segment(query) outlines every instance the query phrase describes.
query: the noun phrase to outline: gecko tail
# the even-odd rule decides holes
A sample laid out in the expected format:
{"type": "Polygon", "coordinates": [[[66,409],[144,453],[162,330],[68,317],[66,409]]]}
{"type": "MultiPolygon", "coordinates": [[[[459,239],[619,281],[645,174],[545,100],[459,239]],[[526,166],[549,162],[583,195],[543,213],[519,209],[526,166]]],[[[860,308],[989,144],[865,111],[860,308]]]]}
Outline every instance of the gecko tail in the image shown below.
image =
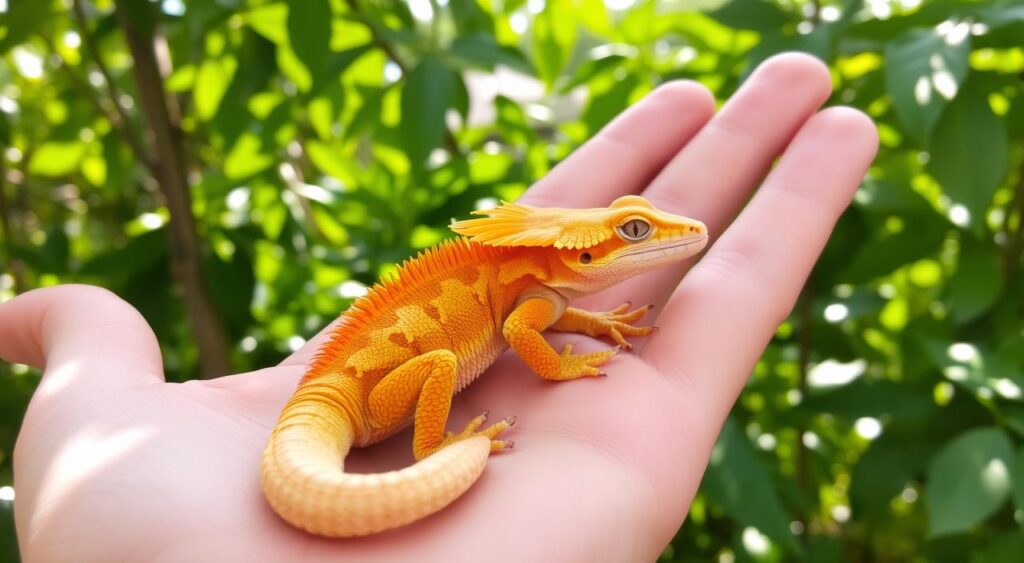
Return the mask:
{"type": "Polygon", "coordinates": [[[303,394],[301,388],[285,408],[264,452],[261,467],[261,485],[268,502],[278,515],[293,526],[325,537],[350,537],[367,535],[408,524],[440,510],[462,495],[481,474],[490,452],[490,440],[480,437],[459,441],[405,469],[375,474],[344,473],[343,460],[353,445],[354,433],[352,425],[344,411],[336,402],[324,400],[322,394],[303,394]]]}

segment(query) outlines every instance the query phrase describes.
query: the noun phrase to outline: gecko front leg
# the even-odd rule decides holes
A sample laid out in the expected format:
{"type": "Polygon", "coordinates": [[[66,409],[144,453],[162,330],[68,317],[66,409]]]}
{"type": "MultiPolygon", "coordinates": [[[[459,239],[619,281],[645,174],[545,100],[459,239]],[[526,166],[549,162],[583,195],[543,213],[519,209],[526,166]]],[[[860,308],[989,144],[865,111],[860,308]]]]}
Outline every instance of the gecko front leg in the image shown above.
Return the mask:
{"type": "Polygon", "coordinates": [[[624,336],[647,336],[656,330],[652,327],[639,327],[632,324],[643,318],[653,305],[643,306],[630,311],[631,303],[627,302],[610,311],[594,312],[572,307],[568,308],[562,316],[550,326],[550,330],[576,333],[594,337],[609,337],[624,349],[629,349],[633,346],[626,340],[624,336]]]}
{"type": "Polygon", "coordinates": [[[532,370],[545,379],[561,381],[583,377],[604,375],[597,368],[612,358],[618,350],[614,349],[584,354],[571,354],[572,346],[567,344],[560,353],[556,352],[540,333],[554,324],[559,309],[562,303],[556,301],[557,297],[551,297],[540,294],[524,299],[508,317],[503,324],[503,334],[509,344],[532,370]]]}

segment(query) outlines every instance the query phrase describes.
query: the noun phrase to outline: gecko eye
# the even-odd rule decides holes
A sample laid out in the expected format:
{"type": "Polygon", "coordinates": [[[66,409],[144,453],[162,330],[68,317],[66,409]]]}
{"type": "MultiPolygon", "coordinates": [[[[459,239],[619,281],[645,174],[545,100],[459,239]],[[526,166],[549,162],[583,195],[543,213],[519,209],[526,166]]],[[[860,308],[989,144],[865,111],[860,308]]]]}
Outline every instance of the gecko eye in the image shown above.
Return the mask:
{"type": "Polygon", "coordinates": [[[635,242],[643,240],[649,237],[652,232],[651,225],[643,219],[633,218],[617,227],[618,232],[623,239],[631,242],[635,242]]]}
{"type": "Polygon", "coordinates": [[[580,255],[579,259],[582,264],[588,264],[592,261],[592,257],[590,253],[589,252],[585,252],[580,255]]]}

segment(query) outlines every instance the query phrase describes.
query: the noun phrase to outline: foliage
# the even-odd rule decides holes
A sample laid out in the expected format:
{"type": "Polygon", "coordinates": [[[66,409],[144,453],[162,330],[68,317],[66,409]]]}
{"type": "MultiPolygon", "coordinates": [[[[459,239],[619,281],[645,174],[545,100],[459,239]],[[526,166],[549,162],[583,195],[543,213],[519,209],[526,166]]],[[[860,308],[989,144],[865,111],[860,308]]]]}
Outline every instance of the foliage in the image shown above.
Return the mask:
{"type": "MultiPolygon", "coordinates": [[[[0,299],[34,287],[79,280],[109,287],[140,309],[159,335],[169,380],[195,378],[201,371],[189,295],[176,290],[174,193],[164,176],[168,162],[151,134],[158,122],[146,107],[145,60],[134,60],[125,29],[155,34],[171,108],[161,117],[180,136],[201,271],[237,370],[272,364],[318,330],[395,262],[447,236],[444,224],[489,199],[513,199],[624,108],[667,79],[697,79],[724,101],[758,62],[782,50],[804,50],[829,62],[836,87],[832,102],[859,107],[878,122],[883,147],[854,204],[844,215],[793,316],[779,328],[724,430],[687,524],[662,556],[665,561],[893,560],[1010,561],[1024,549],[1024,348],[1021,258],[1024,239],[1024,8],[1017,3],[958,0],[615,0],[507,0],[373,0],[164,2],[127,1],[72,2],[11,0],[0,17],[0,225],[0,299]]],[[[19,422],[38,375],[18,366],[0,365],[0,486],[11,484],[10,454],[19,422]]],[[[15,559],[8,503],[0,502],[0,558],[15,559]]]]}

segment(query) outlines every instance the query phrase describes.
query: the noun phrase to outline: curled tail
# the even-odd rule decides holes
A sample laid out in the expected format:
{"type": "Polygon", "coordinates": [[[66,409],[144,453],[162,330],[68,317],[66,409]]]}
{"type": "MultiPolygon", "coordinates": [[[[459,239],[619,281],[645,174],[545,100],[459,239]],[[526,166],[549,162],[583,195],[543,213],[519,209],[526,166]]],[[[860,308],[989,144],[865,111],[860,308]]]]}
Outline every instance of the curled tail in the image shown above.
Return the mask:
{"type": "Polygon", "coordinates": [[[265,495],[275,512],[292,525],[315,534],[331,537],[346,537],[366,535],[405,525],[440,510],[460,496],[481,474],[491,449],[490,440],[477,436],[454,443],[407,468],[378,474],[352,474],[343,472],[343,460],[353,444],[354,430],[347,414],[336,402],[324,400],[322,395],[303,394],[300,389],[285,408],[263,454],[261,469],[261,484],[265,495]]]}

